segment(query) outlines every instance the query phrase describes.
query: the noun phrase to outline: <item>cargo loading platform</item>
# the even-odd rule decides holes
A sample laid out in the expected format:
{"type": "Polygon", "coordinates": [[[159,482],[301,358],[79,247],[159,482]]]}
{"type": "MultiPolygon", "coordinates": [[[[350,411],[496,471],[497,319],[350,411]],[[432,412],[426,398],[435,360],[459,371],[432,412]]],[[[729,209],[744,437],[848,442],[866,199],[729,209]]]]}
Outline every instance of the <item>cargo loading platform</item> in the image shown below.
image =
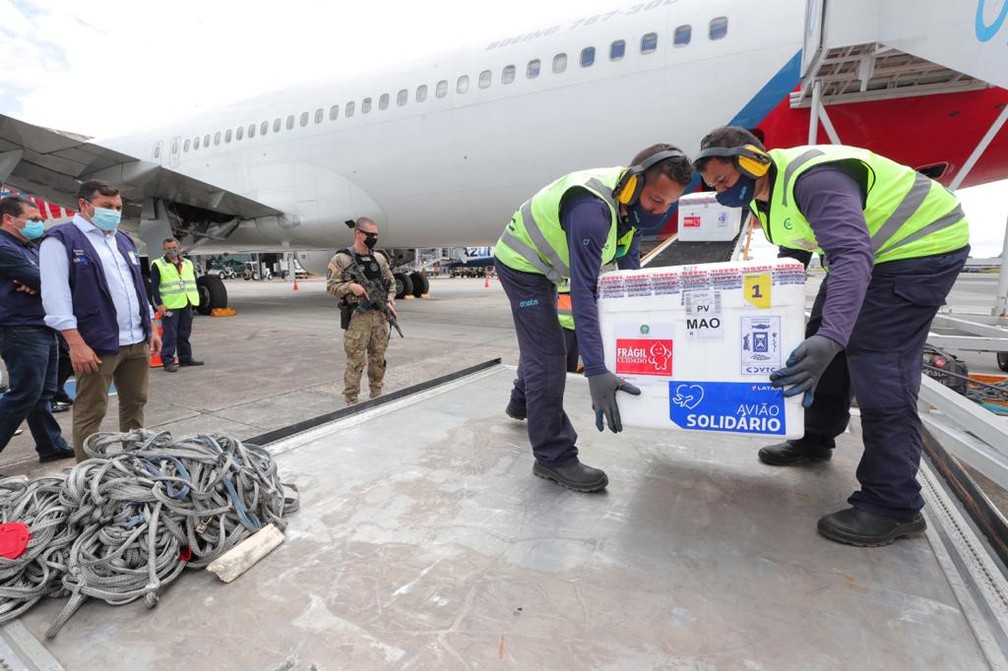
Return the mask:
{"type": "Polygon", "coordinates": [[[1005,579],[927,464],[921,470],[929,530],[881,549],[861,549],[829,542],[814,531],[817,518],[842,507],[855,484],[854,472],[861,449],[856,418],[831,461],[805,468],[772,468],[756,461],[760,439],[629,428],[619,435],[595,432],[585,378],[569,376],[566,403],[577,430],[582,459],[609,472],[610,486],[603,494],[576,494],[533,476],[525,425],[503,416],[502,407],[515,369],[490,361],[457,379],[342,411],[331,421],[269,444],[285,481],[294,481],[301,491],[301,510],[290,517],[286,542],[230,586],[203,571],[187,573],[163,592],[159,606],[148,612],[140,602],[114,608],[91,600],[48,642],[42,637],[65,600],[42,601],[5,634],[18,647],[35,635],[53,657],[49,668],[113,670],[176,667],[232,669],[822,669],[1005,668],[1005,579]]]}

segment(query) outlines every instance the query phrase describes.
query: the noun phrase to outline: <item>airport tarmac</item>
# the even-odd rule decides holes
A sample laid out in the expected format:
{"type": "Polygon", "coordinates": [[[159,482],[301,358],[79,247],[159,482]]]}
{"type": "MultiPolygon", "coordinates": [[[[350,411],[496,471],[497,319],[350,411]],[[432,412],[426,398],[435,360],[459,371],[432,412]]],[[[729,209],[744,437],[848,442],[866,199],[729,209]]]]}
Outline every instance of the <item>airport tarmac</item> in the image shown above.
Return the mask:
{"type": "MultiPolygon", "coordinates": [[[[204,367],[182,368],[174,374],[151,368],[146,420],[149,428],[182,435],[221,431],[243,439],[343,408],[342,379],[345,363],[336,301],[325,293],[323,280],[314,278],[299,281],[297,292],[290,281],[227,281],[230,303],[238,313],[231,318],[196,317],[192,339],[195,355],[207,362],[204,367]]],[[[387,354],[386,392],[398,390],[499,357],[504,364],[516,365],[518,350],[505,295],[498,280],[435,278],[428,298],[396,301],[405,338],[393,334],[387,354]]],[[[989,314],[997,287],[997,275],[962,274],[949,302],[956,310],[989,314]]],[[[70,461],[39,465],[27,429],[0,454],[0,474],[35,476],[70,466],[70,461]]],[[[993,354],[964,354],[971,372],[999,374],[993,354]]],[[[102,429],[117,431],[117,404],[113,395],[102,429]]],[[[812,271],[807,288],[808,306],[814,297],[822,271],[812,271]]],[[[71,412],[56,414],[68,440],[71,433],[71,412]]],[[[499,392],[502,410],[507,401],[507,388],[499,392]]],[[[589,408],[570,408],[571,412],[591,413],[589,408]]],[[[360,399],[366,398],[366,377],[360,399]]]]}

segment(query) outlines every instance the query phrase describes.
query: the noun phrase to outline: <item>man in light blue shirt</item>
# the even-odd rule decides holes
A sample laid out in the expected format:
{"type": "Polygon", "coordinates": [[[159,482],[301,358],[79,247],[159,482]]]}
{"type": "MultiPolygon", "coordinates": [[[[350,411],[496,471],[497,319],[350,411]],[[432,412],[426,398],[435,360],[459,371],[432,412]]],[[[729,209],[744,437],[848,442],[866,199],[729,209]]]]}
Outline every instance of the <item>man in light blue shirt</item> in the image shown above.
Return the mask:
{"type": "Polygon", "coordinates": [[[78,193],[78,212],[72,222],[51,228],[40,246],[41,289],[46,325],[61,332],[69,348],[71,362],[77,379],[77,395],[73,415],[73,445],[78,462],[88,458],[83,449],[84,439],[98,431],[107,409],[109,385],[114,382],[118,392],[120,432],[143,427],[148,384],[149,356],[160,351],[160,338],[152,325],[153,311],[149,304],[135,243],[119,229],[123,199],[116,188],[103,180],[89,180],[82,184],[78,193]]]}

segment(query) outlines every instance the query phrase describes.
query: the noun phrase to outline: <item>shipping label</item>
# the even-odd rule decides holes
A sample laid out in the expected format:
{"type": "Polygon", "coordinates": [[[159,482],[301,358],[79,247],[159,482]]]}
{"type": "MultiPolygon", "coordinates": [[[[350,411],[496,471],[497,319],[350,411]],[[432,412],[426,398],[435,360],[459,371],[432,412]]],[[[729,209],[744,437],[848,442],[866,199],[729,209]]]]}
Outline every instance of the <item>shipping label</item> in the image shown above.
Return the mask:
{"type": "Polygon", "coordinates": [[[729,382],[671,381],[669,385],[670,419],[681,428],[687,430],[756,434],[782,435],[786,433],[785,405],[782,390],[773,387],[768,383],[729,382]]]}

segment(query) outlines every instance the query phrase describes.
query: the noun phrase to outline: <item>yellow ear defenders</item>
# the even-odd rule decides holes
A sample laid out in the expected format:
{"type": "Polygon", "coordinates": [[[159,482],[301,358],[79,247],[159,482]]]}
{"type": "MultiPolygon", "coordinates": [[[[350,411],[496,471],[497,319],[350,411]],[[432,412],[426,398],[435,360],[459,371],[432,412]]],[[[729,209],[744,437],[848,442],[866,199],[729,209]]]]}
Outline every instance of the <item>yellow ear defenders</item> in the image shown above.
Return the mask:
{"type": "Polygon", "coordinates": [[[649,157],[637,165],[630,166],[624,170],[613,191],[613,196],[620,204],[628,206],[634,204],[639,198],[645,183],[644,173],[651,167],[664,160],[672,158],[687,157],[682,152],[674,150],[663,150],[649,157]]]}
{"type": "Polygon", "coordinates": [[[713,147],[700,151],[694,159],[694,163],[705,158],[715,158],[730,159],[738,171],[743,175],[757,180],[767,174],[772,163],[772,159],[768,153],[754,145],[748,144],[743,146],[731,147],[713,147]]]}

